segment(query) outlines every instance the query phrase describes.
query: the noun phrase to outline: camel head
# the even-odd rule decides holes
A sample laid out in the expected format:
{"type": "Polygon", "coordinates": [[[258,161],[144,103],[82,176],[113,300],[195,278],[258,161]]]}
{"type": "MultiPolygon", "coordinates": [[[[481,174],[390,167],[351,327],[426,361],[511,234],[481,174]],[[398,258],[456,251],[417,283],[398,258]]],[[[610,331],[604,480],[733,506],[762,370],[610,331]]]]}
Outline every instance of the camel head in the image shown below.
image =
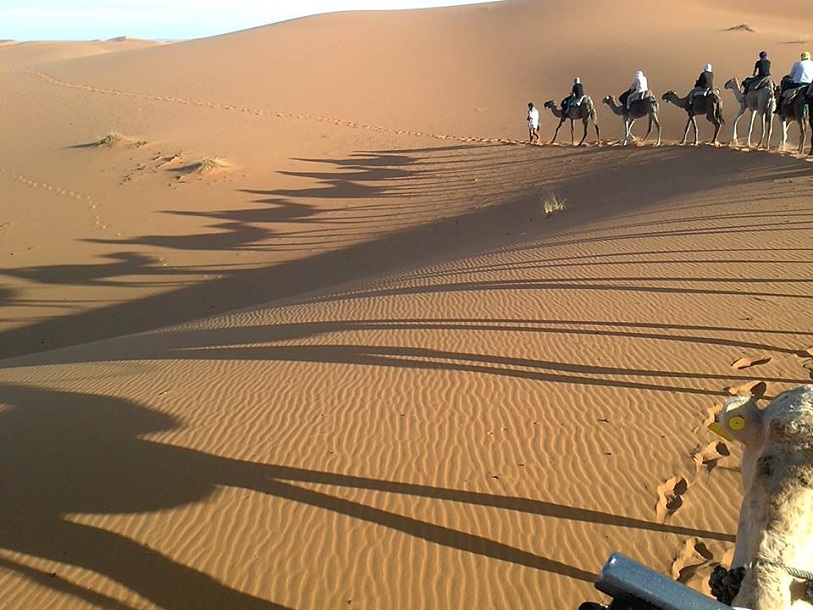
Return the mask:
{"type": "Polygon", "coordinates": [[[813,451],[813,385],[804,385],[794,389],[781,393],[763,409],[758,408],[755,397],[748,395],[729,398],[709,428],[724,438],[740,442],[747,448],[761,447],[766,441],[775,446],[782,446],[796,450],[813,451]]]}
{"type": "Polygon", "coordinates": [[[677,97],[676,93],[672,90],[668,90],[662,95],[661,99],[665,101],[667,101],[672,97],[677,97]]]}
{"type": "Polygon", "coordinates": [[[611,104],[613,99],[612,96],[608,96],[610,95],[606,96],[602,99],[602,101],[603,103],[609,105],[611,104]]]}
{"type": "Polygon", "coordinates": [[[556,108],[558,107],[554,101],[555,100],[549,100],[544,103],[544,107],[547,108],[556,108]]]}
{"type": "Polygon", "coordinates": [[[762,418],[762,413],[759,409],[753,396],[747,395],[739,395],[728,399],[713,423],[709,424],[709,428],[718,435],[729,441],[737,441],[748,447],[756,448],[764,442],[765,433],[762,418]]]}
{"type": "Polygon", "coordinates": [[[724,88],[728,89],[737,90],[740,88],[739,81],[735,78],[731,78],[724,84],[724,88]]]}

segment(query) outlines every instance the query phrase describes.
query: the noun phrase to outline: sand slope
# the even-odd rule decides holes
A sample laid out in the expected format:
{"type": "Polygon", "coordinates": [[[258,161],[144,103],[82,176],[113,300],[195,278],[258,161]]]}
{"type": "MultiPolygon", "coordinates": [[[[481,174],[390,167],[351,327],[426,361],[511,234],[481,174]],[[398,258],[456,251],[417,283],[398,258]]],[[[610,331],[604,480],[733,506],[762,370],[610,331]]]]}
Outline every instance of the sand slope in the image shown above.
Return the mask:
{"type": "MultiPolygon", "coordinates": [[[[0,447],[4,501],[0,506],[0,585],[9,608],[568,608],[597,595],[590,584],[607,555],[615,549],[702,590],[709,571],[731,551],[739,499],[738,448],[721,444],[703,427],[709,410],[742,385],[762,379],[769,395],[810,380],[811,208],[812,166],[805,157],[714,147],[525,146],[524,103],[562,98],[577,73],[595,98],[621,90],[640,65],[658,90],[689,86],[703,62],[714,61],[719,79],[747,72],[761,47],[788,68],[812,22],[773,16],[754,3],[720,3],[704,10],[705,35],[687,46],[700,3],[648,5],[650,10],[618,15],[607,2],[586,7],[510,0],[500,4],[425,11],[328,15],[208,39],[161,45],[121,42],[0,46],[0,96],[2,283],[0,287],[0,447]],[[546,214],[552,196],[565,201],[565,209],[546,214]],[[629,27],[640,33],[636,46],[626,43],[629,27]],[[742,358],[763,362],[742,368],[731,366],[742,358]],[[726,29],[745,22],[756,32],[726,29]]],[[[678,108],[662,107],[665,139],[679,139],[684,119],[678,108]]],[[[603,106],[598,113],[605,138],[618,139],[622,123],[603,106]]],[[[546,116],[542,134],[551,137],[555,123],[546,116]]]]}

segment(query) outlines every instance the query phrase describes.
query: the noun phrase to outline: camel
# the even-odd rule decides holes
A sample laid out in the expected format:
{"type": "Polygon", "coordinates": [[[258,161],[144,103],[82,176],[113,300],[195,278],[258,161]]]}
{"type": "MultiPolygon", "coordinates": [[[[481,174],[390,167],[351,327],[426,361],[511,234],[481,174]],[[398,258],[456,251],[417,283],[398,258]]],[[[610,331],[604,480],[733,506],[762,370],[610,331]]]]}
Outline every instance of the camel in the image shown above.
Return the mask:
{"type": "Polygon", "coordinates": [[[577,105],[571,105],[564,114],[553,100],[545,102],[544,107],[549,108],[555,117],[561,119],[556,129],[551,144],[555,141],[559,130],[564,122],[569,119],[571,127],[571,146],[574,141],[574,120],[581,120],[584,127],[584,132],[581,140],[578,145],[581,146],[584,142],[587,136],[588,122],[592,121],[595,127],[597,142],[600,145],[600,140],[599,127],[595,110],[592,100],[589,96],[584,96],[581,102],[577,105]]]}
{"type": "Polygon", "coordinates": [[[813,385],[805,385],[780,394],[763,409],[759,409],[753,396],[730,397],[716,420],[709,427],[728,440],[735,440],[743,444],[741,469],[743,488],[743,496],[731,569],[717,568],[711,579],[712,590],[719,600],[734,606],[767,610],[781,610],[813,607],[807,593],[807,586],[813,578],[813,485],[813,385]]]}
{"type": "Polygon", "coordinates": [[[804,152],[804,148],[807,128],[806,121],[809,121],[810,110],[806,92],[801,92],[793,98],[792,103],[782,100],[779,88],[778,86],[775,91],[779,110],[778,116],[782,127],[782,133],[778,151],[783,153],[787,139],[787,132],[789,124],[794,121],[798,124],[800,132],[799,144],[797,150],[800,155],[804,152]]]}
{"type": "MultiPolygon", "coordinates": [[[[807,156],[813,156],[813,82],[806,89],[802,95],[805,101],[805,107],[803,110],[803,118],[806,114],[808,121],[811,135],[810,150],[807,156]]],[[[804,138],[802,135],[800,143],[800,153],[803,153],[804,144],[803,140],[804,138]]]]}
{"type": "Polygon", "coordinates": [[[738,122],[747,109],[751,111],[749,128],[746,143],[746,148],[751,148],[751,138],[756,114],[761,117],[761,137],[757,148],[762,148],[764,143],[765,149],[770,149],[770,140],[772,133],[772,124],[776,101],[772,87],[768,86],[745,93],[741,88],[740,81],[736,78],[732,78],[725,83],[724,87],[731,90],[740,105],[740,109],[734,121],[732,141],[734,145],[738,146],[737,129],[738,122]]]}
{"type": "Polygon", "coordinates": [[[632,127],[635,121],[640,118],[648,117],[648,127],[642,142],[645,142],[651,132],[653,123],[657,128],[657,145],[661,144],[661,128],[658,116],[659,106],[658,101],[654,97],[636,101],[632,103],[629,109],[624,104],[620,104],[614,96],[605,96],[602,101],[609,106],[613,113],[623,117],[624,125],[624,139],[621,146],[626,146],[630,139],[635,139],[631,132],[632,127]]]}
{"type": "Polygon", "coordinates": [[[688,103],[689,95],[682,98],[678,96],[674,91],[670,90],[663,94],[662,99],[672,103],[686,111],[688,115],[688,120],[685,128],[683,137],[679,144],[685,144],[690,124],[694,129],[694,146],[698,145],[698,128],[696,120],[696,116],[701,115],[705,115],[708,121],[712,123],[715,128],[712,140],[712,145],[720,145],[717,139],[721,127],[724,123],[722,107],[722,100],[716,95],[705,96],[697,97],[692,103],[688,103]]]}
{"type": "Polygon", "coordinates": [[[811,133],[811,137],[810,150],[808,154],[809,156],[813,156],[813,83],[808,86],[804,95],[805,95],[807,110],[807,114],[811,133]]]}

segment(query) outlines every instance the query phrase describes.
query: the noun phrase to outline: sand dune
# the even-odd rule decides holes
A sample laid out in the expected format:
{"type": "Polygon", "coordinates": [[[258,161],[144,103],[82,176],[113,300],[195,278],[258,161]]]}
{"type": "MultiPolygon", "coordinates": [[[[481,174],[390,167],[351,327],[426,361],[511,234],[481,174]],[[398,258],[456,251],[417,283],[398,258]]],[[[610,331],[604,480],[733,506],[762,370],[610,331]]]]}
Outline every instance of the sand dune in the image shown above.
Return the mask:
{"type": "MultiPolygon", "coordinates": [[[[635,69],[645,69],[656,92],[688,89],[703,63],[712,62],[719,80],[747,73],[762,47],[780,68],[796,59],[813,20],[775,15],[756,2],[649,3],[647,11],[615,12],[613,3],[511,0],[492,5],[391,13],[345,13],[298,20],[208,39],[162,44],[127,39],[86,43],[20,43],[0,46],[0,114],[1,148],[0,431],[4,501],[0,506],[0,584],[8,608],[570,608],[597,595],[591,584],[606,555],[616,549],[706,593],[709,571],[731,556],[739,499],[739,450],[712,436],[703,423],[732,390],[770,395],[810,380],[811,208],[813,169],[808,157],[725,147],[677,147],[686,117],[674,106],[662,105],[665,146],[618,147],[622,120],[599,107],[604,146],[526,146],[525,103],[562,99],[578,74],[595,100],[624,89],[635,69]]],[[[723,139],[727,143],[736,105],[726,90],[723,139]]],[[[550,138],[557,122],[545,115],[542,139],[550,138]]]]}

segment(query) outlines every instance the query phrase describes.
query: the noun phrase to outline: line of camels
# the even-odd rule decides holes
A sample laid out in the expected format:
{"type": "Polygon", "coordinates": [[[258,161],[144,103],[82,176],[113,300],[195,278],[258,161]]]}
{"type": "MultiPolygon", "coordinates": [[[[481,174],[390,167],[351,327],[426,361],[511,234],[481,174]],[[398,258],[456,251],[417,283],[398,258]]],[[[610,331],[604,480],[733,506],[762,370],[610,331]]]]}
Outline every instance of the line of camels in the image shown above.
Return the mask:
{"type": "MultiPolygon", "coordinates": [[[[749,149],[752,145],[752,134],[756,117],[760,118],[761,136],[756,148],[769,149],[773,126],[773,118],[780,89],[773,84],[745,93],[738,78],[733,78],[725,83],[724,88],[731,89],[740,107],[733,124],[732,145],[738,146],[737,127],[739,121],[746,111],[751,111],[746,145],[749,149]]],[[[714,126],[712,145],[719,145],[718,136],[724,122],[721,98],[716,94],[696,97],[690,104],[689,95],[682,97],[670,90],[663,94],[661,99],[671,103],[686,111],[688,118],[680,144],[685,144],[690,126],[694,129],[694,145],[698,145],[698,126],[696,117],[703,116],[714,126]]],[[[641,142],[645,142],[655,125],[657,132],[657,145],[661,145],[661,126],[658,118],[659,101],[652,95],[627,106],[618,102],[614,96],[606,96],[602,100],[614,114],[622,117],[624,126],[623,146],[636,139],[631,132],[634,121],[643,118],[648,118],[648,128],[641,142]]],[[[783,102],[778,117],[783,128],[778,150],[782,152],[786,146],[788,126],[795,122],[799,125],[800,137],[797,152],[803,154],[808,121],[811,129],[811,146],[809,154],[813,156],[813,83],[803,92],[795,97],[792,103],[783,102]]],[[[591,98],[584,95],[579,104],[571,105],[564,113],[552,99],[544,104],[560,122],[550,143],[554,143],[564,122],[570,119],[571,135],[571,144],[575,143],[574,132],[574,121],[582,121],[584,131],[579,146],[586,141],[589,122],[594,124],[597,142],[601,141],[596,109],[591,98]]]]}

